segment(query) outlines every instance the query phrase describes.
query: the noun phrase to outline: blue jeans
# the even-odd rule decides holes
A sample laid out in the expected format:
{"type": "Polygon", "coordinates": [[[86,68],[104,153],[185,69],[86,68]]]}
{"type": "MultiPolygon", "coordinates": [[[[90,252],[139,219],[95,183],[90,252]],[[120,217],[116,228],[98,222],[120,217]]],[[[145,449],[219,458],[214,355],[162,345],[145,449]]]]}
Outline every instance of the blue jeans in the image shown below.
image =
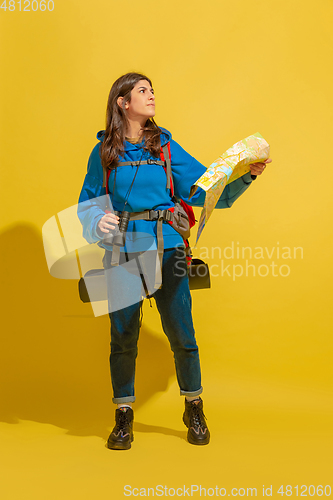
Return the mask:
{"type": "MultiPolygon", "coordinates": [[[[194,396],[202,393],[199,355],[193,325],[191,309],[191,298],[184,250],[180,248],[173,248],[164,250],[162,269],[162,287],[153,294],[160,314],[163,328],[174,354],[176,373],[181,395],[194,396]]],[[[110,369],[114,396],[112,400],[116,404],[135,401],[134,388],[136,354],[140,325],[142,299],[137,302],[117,310],[110,310],[109,315],[111,323],[111,340],[110,369]]],[[[111,301],[117,300],[126,292],[142,284],[141,278],[128,272],[120,265],[116,271],[110,268],[111,257],[112,251],[106,251],[103,262],[107,277],[109,306],[111,301]]],[[[125,263],[125,256],[122,252],[120,264],[125,263]]],[[[130,261],[136,254],[128,254],[130,261]]]]}

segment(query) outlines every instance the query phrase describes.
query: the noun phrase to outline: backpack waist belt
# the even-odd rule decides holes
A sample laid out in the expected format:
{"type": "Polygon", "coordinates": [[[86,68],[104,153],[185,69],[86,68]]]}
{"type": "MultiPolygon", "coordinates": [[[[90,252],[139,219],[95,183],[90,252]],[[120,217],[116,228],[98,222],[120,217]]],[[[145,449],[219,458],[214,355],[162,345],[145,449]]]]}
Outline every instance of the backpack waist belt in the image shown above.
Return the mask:
{"type": "MultiPolygon", "coordinates": [[[[171,223],[175,230],[187,238],[190,230],[188,217],[181,205],[177,204],[170,209],[158,210],[148,210],[141,212],[131,212],[129,219],[130,221],[141,220],[149,220],[153,221],[157,220],[157,252],[158,258],[156,262],[156,271],[155,288],[160,288],[162,281],[162,263],[164,250],[163,231],[162,223],[165,221],[171,223]]],[[[114,244],[113,247],[111,262],[111,266],[118,266],[120,257],[120,246],[114,244]]],[[[117,216],[121,216],[121,212],[115,211],[114,212],[117,216]]]]}

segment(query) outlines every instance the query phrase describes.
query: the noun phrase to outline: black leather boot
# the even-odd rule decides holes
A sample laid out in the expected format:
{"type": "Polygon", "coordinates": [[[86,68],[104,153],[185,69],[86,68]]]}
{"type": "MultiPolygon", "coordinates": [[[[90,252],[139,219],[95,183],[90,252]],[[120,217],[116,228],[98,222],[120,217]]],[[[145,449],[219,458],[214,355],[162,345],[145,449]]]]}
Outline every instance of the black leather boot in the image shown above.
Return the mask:
{"type": "Polygon", "coordinates": [[[133,434],[133,420],[134,414],[132,408],[126,407],[125,406],[124,410],[120,409],[116,409],[115,416],[116,424],[111,433],[108,439],[107,444],[108,449],[131,449],[131,443],[134,439],[133,434]]]}
{"type": "Polygon", "coordinates": [[[197,445],[205,445],[209,443],[210,439],[210,433],[206,425],[205,416],[203,412],[203,402],[201,398],[195,400],[190,402],[185,399],[185,411],[183,415],[183,419],[184,423],[188,428],[187,439],[189,443],[197,445]]]}

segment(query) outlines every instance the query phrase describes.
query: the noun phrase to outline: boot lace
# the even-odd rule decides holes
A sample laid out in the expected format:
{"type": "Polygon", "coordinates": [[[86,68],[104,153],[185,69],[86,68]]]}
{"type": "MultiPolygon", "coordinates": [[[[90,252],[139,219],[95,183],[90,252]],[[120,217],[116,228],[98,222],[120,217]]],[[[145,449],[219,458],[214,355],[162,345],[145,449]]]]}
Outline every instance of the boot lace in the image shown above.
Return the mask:
{"type": "Polygon", "coordinates": [[[192,419],[193,426],[198,427],[202,427],[202,428],[206,427],[205,420],[205,416],[202,409],[196,404],[192,404],[191,421],[192,419]]]}
{"type": "Polygon", "coordinates": [[[118,432],[124,430],[126,430],[126,426],[129,424],[127,416],[127,412],[120,411],[117,416],[116,429],[114,429],[118,432]]]}

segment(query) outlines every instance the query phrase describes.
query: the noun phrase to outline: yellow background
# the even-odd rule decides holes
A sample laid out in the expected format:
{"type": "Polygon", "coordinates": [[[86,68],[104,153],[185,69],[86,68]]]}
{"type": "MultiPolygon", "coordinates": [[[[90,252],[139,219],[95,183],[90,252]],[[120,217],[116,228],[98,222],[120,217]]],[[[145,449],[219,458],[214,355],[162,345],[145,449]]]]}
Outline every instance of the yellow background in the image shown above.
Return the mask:
{"type": "MultiPolygon", "coordinates": [[[[333,485],[332,474],[332,193],[332,0],[177,1],[54,0],[54,12],[25,12],[1,10],[1,278],[2,313],[0,363],[1,499],[124,499],[123,486],[146,488],[161,485],[171,487],[191,486],[237,488],[256,487],[262,497],[262,486],[273,486],[273,498],[282,498],[276,491],[282,485],[333,485]],[[157,123],[171,130],[176,141],[207,166],[235,142],[257,131],[270,143],[273,162],[230,210],[215,211],[202,236],[196,255],[204,248],[234,246],[303,248],[303,258],[274,261],[291,267],[289,276],[213,277],[211,290],[193,291],[193,313],[202,362],[205,410],[212,436],[211,445],[199,448],[186,443],[186,430],[181,420],[183,405],[176,382],[171,352],[162,332],[156,307],[145,304],[138,359],[135,412],[135,440],[129,452],[113,452],[103,447],[114,418],[108,367],[109,317],[94,318],[90,306],[79,302],[76,282],[51,278],[46,267],[40,228],[54,214],[76,204],[97,130],[103,129],[106,103],[112,81],[127,71],[139,71],[151,77],[156,93],[157,123]]],[[[250,262],[270,265],[274,257],[250,262]]],[[[220,259],[210,255],[206,262],[220,265],[220,259]]],[[[244,264],[244,260],[233,259],[224,264],[244,264]]]]}

